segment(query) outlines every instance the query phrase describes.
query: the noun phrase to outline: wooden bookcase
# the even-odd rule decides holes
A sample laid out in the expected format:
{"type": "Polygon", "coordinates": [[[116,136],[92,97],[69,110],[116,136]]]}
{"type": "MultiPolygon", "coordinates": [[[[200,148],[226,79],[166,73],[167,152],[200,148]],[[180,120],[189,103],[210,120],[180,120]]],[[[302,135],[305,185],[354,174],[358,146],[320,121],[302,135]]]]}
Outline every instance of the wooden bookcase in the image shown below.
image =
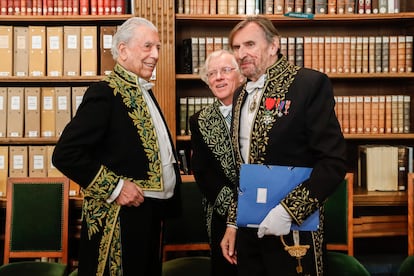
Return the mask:
{"type": "MultiPolygon", "coordinates": [[[[407,145],[414,146],[414,95],[412,91],[414,84],[414,72],[398,73],[328,73],[334,87],[335,96],[374,95],[387,95],[402,94],[411,96],[410,133],[398,134],[345,134],[347,145],[347,171],[355,173],[354,208],[354,234],[356,239],[370,239],[376,237],[402,237],[406,247],[407,223],[407,197],[406,192],[368,192],[362,188],[358,187],[357,174],[358,146],[362,144],[384,144],[407,145]]],[[[313,19],[306,19],[294,18],[281,15],[266,15],[275,25],[281,36],[291,37],[306,36],[373,36],[414,35],[414,2],[407,0],[400,0],[401,13],[387,14],[371,14],[315,15],[313,19]]],[[[245,17],[244,15],[205,15],[177,13],[175,17],[176,61],[176,99],[177,111],[179,106],[179,98],[183,97],[206,96],[211,96],[211,93],[197,74],[183,74],[180,65],[180,60],[183,55],[183,40],[192,37],[204,37],[213,36],[226,37],[234,25],[245,17]]],[[[177,147],[191,152],[190,135],[180,135],[177,130],[177,147]]],[[[176,129],[179,130],[179,112],[176,114],[176,129]]]]}
{"type": "MultiPolygon", "coordinates": [[[[155,0],[153,1],[135,1],[132,14],[150,19],[159,29],[162,47],[157,69],[154,92],[163,111],[178,148],[190,149],[190,136],[177,135],[177,126],[179,119],[177,110],[179,97],[198,96],[212,96],[206,86],[196,74],[182,74],[176,66],[181,60],[182,40],[194,36],[215,36],[226,37],[233,26],[239,21],[243,19],[245,15],[186,15],[176,13],[176,0],[155,0]]],[[[395,34],[414,35],[414,2],[410,0],[400,0],[401,12],[396,14],[380,14],[316,15],[313,20],[286,17],[282,15],[266,15],[272,20],[282,36],[327,35],[391,35],[395,34]]],[[[413,117],[414,111],[412,88],[414,84],[414,72],[406,73],[371,74],[367,73],[355,74],[328,74],[334,86],[335,95],[375,95],[398,94],[411,95],[411,132],[407,134],[345,134],[348,147],[348,171],[357,172],[357,145],[372,143],[383,144],[387,143],[413,145],[414,131],[413,117]]],[[[404,224],[406,217],[407,196],[405,192],[390,193],[368,192],[355,187],[354,196],[355,214],[368,214],[372,219],[374,226],[365,231],[356,230],[355,238],[394,236],[407,236],[404,224]],[[399,227],[378,228],[374,225],[386,219],[400,219],[399,227]],[[387,212],[387,206],[392,206],[393,212],[387,212]]],[[[109,25],[121,23],[132,15],[117,16],[0,16],[3,25],[23,26],[34,25],[62,26],[66,24],[73,25],[109,25]]],[[[82,86],[101,79],[101,75],[96,77],[64,77],[60,78],[44,77],[0,77],[0,86],[72,86],[82,86]]],[[[56,143],[56,138],[0,138],[0,145],[52,145],[56,143]]],[[[80,209],[80,200],[71,200],[71,208],[80,209]]],[[[190,181],[194,178],[185,176],[183,181],[190,181]]],[[[355,223],[361,223],[357,219],[355,223]]]]}

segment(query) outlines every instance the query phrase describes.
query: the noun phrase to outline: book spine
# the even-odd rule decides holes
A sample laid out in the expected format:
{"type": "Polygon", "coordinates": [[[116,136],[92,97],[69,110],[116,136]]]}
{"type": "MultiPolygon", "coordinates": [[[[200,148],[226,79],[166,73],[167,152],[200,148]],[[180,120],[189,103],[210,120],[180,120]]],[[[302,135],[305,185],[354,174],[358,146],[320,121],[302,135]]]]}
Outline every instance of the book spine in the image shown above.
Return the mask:
{"type": "Polygon", "coordinates": [[[404,73],[406,68],[406,63],[405,65],[406,57],[406,36],[404,35],[400,35],[398,36],[397,49],[397,71],[400,73],[404,73]]]}
{"type": "Polygon", "coordinates": [[[376,53],[375,46],[376,48],[375,36],[369,36],[368,51],[369,64],[368,69],[369,69],[369,73],[375,73],[376,67],[375,65],[376,61],[376,53]]]}
{"type": "Polygon", "coordinates": [[[304,0],[304,12],[310,14],[314,13],[314,0],[304,0]]]}
{"type": "Polygon", "coordinates": [[[325,51],[324,53],[325,57],[324,62],[325,67],[324,72],[328,74],[331,73],[331,54],[332,56],[331,49],[331,37],[329,36],[325,36],[324,43],[324,47],[325,51]]]}
{"type": "Polygon", "coordinates": [[[357,96],[356,99],[356,132],[360,134],[364,133],[364,101],[363,96],[357,96]]]}
{"type": "Polygon", "coordinates": [[[369,37],[365,36],[363,37],[362,46],[362,72],[364,73],[368,73],[369,71],[369,37]]]}
{"type": "Polygon", "coordinates": [[[403,98],[403,133],[410,133],[411,131],[410,123],[411,117],[411,96],[409,95],[404,95],[403,98]]]}
{"type": "Polygon", "coordinates": [[[406,62],[405,60],[406,68],[405,72],[412,72],[413,54],[413,36],[411,35],[407,35],[406,38],[406,51],[405,49],[406,55],[406,62]]]}
{"type": "Polygon", "coordinates": [[[308,36],[304,37],[304,67],[308,68],[312,68],[312,37],[306,37],[308,36]]]}
{"type": "Polygon", "coordinates": [[[315,14],[327,14],[327,1],[329,0],[315,0],[315,14]]]}
{"type": "Polygon", "coordinates": [[[338,35],[337,40],[336,65],[336,72],[339,73],[343,73],[344,71],[344,38],[343,36],[339,36],[338,35]]]}
{"type": "Polygon", "coordinates": [[[318,51],[318,44],[319,42],[318,37],[314,36],[311,41],[311,53],[312,65],[312,69],[317,70],[319,70],[319,66],[318,51]]]}
{"type": "Polygon", "coordinates": [[[335,0],[328,0],[328,14],[337,14],[337,1],[335,0]]]}
{"type": "Polygon", "coordinates": [[[397,70],[398,64],[398,37],[396,36],[390,36],[389,39],[389,72],[392,73],[396,73],[398,69],[397,70]]]}
{"type": "Polygon", "coordinates": [[[349,105],[349,96],[343,96],[343,109],[342,111],[343,133],[347,134],[350,133],[350,128],[349,105]]]}
{"type": "Polygon", "coordinates": [[[372,108],[371,100],[371,96],[364,96],[364,104],[363,102],[364,108],[364,133],[371,133],[371,106],[372,108]]]}
{"type": "Polygon", "coordinates": [[[381,61],[382,67],[382,72],[387,73],[389,72],[389,36],[383,36],[382,39],[382,63],[381,61]]]}
{"type": "Polygon", "coordinates": [[[287,57],[289,62],[293,64],[295,64],[295,54],[296,52],[295,37],[288,37],[287,40],[287,50],[288,54],[287,57]]]}
{"type": "Polygon", "coordinates": [[[344,38],[343,55],[343,72],[346,73],[350,73],[350,49],[351,45],[350,42],[351,38],[349,36],[345,36],[344,38]]]}
{"type": "Polygon", "coordinates": [[[265,0],[264,3],[264,14],[273,14],[274,4],[274,0],[265,0]]]}
{"type": "Polygon", "coordinates": [[[338,73],[337,70],[337,36],[332,36],[331,39],[331,54],[330,58],[331,70],[332,73],[338,73]]]}
{"type": "Polygon", "coordinates": [[[304,65],[304,61],[303,56],[304,54],[303,37],[296,37],[296,43],[295,58],[295,62],[297,66],[303,67],[304,65]]]}
{"type": "Polygon", "coordinates": [[[378,123],[379,133],[385,133],[385,118],[386,114],[385,107],[385,96],[379,96],[379,103],[378,107],[379,111],[378,113],[379,113],[378,123]]]}
{"type": "Polygon", "coordinates": [[[357,132],[357,113],[356,96],[349,96],[349,133],[354,134],[357,132]]]}
{"type": "Polygon", "coordinates": [[[295,0],[295,6],[294,11],[298,13],[300,13],[304,12],[304,0],[295,0]]]}
{"type": "Polygon", "coordinates": [[[385,95],[385,133],[392,133],[392,97],[391,95],[387,95],[386,97],[385,95]]]}
{"type": "Polygon", "coordinates": [[[295,1],[293,0],[285,0],[284,12],[286,13],[293,12],[294,12],[295,1]]]}
{"type": "Polygon", "coordinates": [[[324,38],[323,36],[319,36],[318,39],[318,69],[320,72],[324,72],[325,65],[324,50],[325,52],[324,43],[324,38]]]}
{"type": "Polygon", "coordinates": [[[371,133],[379,133],[379,97],[375,95],[371,97],[371,133]]]}

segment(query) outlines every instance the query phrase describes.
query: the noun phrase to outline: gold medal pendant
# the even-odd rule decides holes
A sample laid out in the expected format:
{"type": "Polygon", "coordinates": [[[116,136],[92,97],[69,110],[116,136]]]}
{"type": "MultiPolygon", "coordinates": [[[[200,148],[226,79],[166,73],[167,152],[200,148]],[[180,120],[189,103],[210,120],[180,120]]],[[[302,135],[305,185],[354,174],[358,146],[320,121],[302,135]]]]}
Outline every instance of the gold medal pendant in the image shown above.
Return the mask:
{"type": "Polygon", "coordinates": [[[252,101],[249,105],[249,112],[254,112],[256,110],[257,106],[257,98],[258,90],[260,89],[256,88],[255,88],[253,96],[252,101]]]}
{"type": "Polygon", "coordinates": [[[250,112],[254,112],[256,109],[257,104],[255,100],[254,100],[250,103],[249,110],[250,112]]]}

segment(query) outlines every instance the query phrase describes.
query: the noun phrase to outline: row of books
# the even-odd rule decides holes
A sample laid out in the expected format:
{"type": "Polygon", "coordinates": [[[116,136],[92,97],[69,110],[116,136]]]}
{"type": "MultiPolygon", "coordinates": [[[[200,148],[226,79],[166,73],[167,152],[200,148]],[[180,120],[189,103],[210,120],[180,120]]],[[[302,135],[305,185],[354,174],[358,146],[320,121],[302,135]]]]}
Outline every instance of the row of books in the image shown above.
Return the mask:
{"type": "Polygon", "coordinates": [[[213,103],[216,97],[183,97],[179,99],[179,135],[191,135],[188,122],[190,117],[194,114],[199,111],[203,108],[213,103]]]}
{"type": "Polygon", "coordinates": [[[207,56],[212,52],[218,50],[224,49],[229,50],[228,37],[192,37],[183,40],[182,70],[181,68],[182,73],[190,73],[196,74],[199,72],[199,68],[203,65],[207,56]]]}
{"type": "Polygon", "coordinates": [[[400,13],[400,0],[177,0],[177,14],[211,14],[232,15],[239,14],[243,15],[266,14],[284,14],[293,12],[297,13],[314,14],[357,14],[400,13]]]}
{"type": "Polygon", "coordinates": [[[130,10],[125,6],[130,4],[130,1],[120,0],[0,0],[0,15],[117,15],[126,14],[126,10],[130,10]]]}
{"type": "MultiPolygon", "coordinates": [[[[64,175],[53,166],[51,159],[52,154],[54,149],[54,145],[28,145],[17,146],[0,146],[0,197],[5,197],[7,190],[7,177],[60,177],[64,175]]],[[[80,189],[76,182],[70,181],[70,196],[79,196],[80,189]]]]}
{"type": "MultiPolygon", "coordinates": [[[[326,73],[399,73],[412,72],[413,56],[413,35],[385,35],[383,36],[328,36],[296,37],[281,37],[281,51],[287,58],[292,63],[302,67],[311,68],[326,73]]],[[[228,49],[228,37],[193,37],[183,40],[183,55],[182,68],[178,69],[183,73],[189,73],[198,74],[200,66],[204,63],[206,56],[213,51],[219,49],[228,49]]]]}
{"type": "Polygon", "coordinates": [[[411,111],[411,97],[408,95],[390,95],[376,96],[335,96],[336,103],[335,110],[342,129],[343,133],[347,134],[364,133],[372,134],[393,133],[411,133],[410,117],[411,111]]]}
{"type": "Polygon", "coordinates": [[[112,43],[112,38],[116,31],[117,26],[4,26],[0,26],[0,56],[2,56],[2,61],[0,64],[0,77],[17,76],[21,77],[32,76],[38,77],[49,76],[57,77],[60,76],[89,76],[106,75],[111,71],[115,63],[112,57],[111,49],[112,43]]]}
{"type": "Polygon", "coordinates": [[[404,145],[360,145],[358,149],[358,185],[370,191],[405,191],[407,188],[407,174],[413,172],[413,147],[404,145]]]}
{"type": "Polygon", "coordinates": [[[397,73],[412,72],[413,56],[413,35],[384,35],[382,36],[316,36],[294,37],[281,37],[281,52],[285,54],[290,62],[294,64],[327,73],[397,73]]]}
{"type": "Polygon", "coordinates": [[[66,125],[75,114],[78,107],[82,100],[87,87],[83,86],[79,87],[0,87],[0,137],[19,138],[25,137],[30,138],[46,137],[49,138],[59,137],[66,125]]]}

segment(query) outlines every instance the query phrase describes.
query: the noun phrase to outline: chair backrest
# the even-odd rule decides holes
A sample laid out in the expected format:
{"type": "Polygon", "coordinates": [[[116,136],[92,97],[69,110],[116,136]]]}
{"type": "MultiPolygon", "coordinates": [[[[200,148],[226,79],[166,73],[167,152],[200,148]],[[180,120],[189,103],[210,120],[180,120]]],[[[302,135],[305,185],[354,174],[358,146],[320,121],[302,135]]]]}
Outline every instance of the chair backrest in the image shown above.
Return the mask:
{"type": "Polygon", "coordinates": [[[68,217],[69,195],[69,179],[64,177],[49,177],[33,178],[26,177],[22,178],[8,178],[7,194],[6,221],[4,255],[4,264],[9,263],[12,258],[59,258],[62,263],[67,264],[68,254],[68,217]]]}
{"type": "Polygon", "coordinates": [[[344,253],[328,251],[326,258],[326,264],[325,269],[326,267],[325,275],[346,276],[370,276],[370,274],[366,268],[353,256],[348,255],[344,253]]]}
{"type": "Polygon", "coordinates": [[[410,276],[414,275],[414,256],[407,256],[400,265],[397,276],[410,276]]]}
{"type": "Polygon", "coordinates": [[[408,205],[408,227],[407,231],[408,237],[408,255],[412,256],[413,254],[414,256],[414,173],[408,173],[407,189],[408,205]]]}
{"type": "Polygon", "coordinates": [[[62,276],[67,275],[66,271],[67,267],[65,264],[59,263],[48,262],[26,261],[21,261],[5,264],[0,267],[0,276],[24,276],[28,275],[45,276],[62,276]]]}
{"type": "Polygon", "coordinates": [[[352,256],[354,254],[353,243],[353,180],[354,176],[353,173],[347,173],[343,182],[338,187],[334,193],[328,198],[324,205],[324,213],[325,217],[324,226],[324,238],[326,242],[328,250],[339,251],[345,251],[347,254],[352,256]]]}
{"type": "Polygon", "coordinates": [[[202,203],[202,195],[196,182],[183,182],[181,185],[182,213],[180,217],[164,220],[163,245],[163,261],[167,260],[169,252],[186,251],[209,251],[210,249],[206,227],[205,218],[202,203]]]}
{"type": "Polygon", "coordinates": [[[163,263],[162,272],[162,276],[210,276],[211,274],[210,269],[211,271],[210,257],[204,256],[195,256],[191,257],[182,257],[170,260],[163,263]]]}

